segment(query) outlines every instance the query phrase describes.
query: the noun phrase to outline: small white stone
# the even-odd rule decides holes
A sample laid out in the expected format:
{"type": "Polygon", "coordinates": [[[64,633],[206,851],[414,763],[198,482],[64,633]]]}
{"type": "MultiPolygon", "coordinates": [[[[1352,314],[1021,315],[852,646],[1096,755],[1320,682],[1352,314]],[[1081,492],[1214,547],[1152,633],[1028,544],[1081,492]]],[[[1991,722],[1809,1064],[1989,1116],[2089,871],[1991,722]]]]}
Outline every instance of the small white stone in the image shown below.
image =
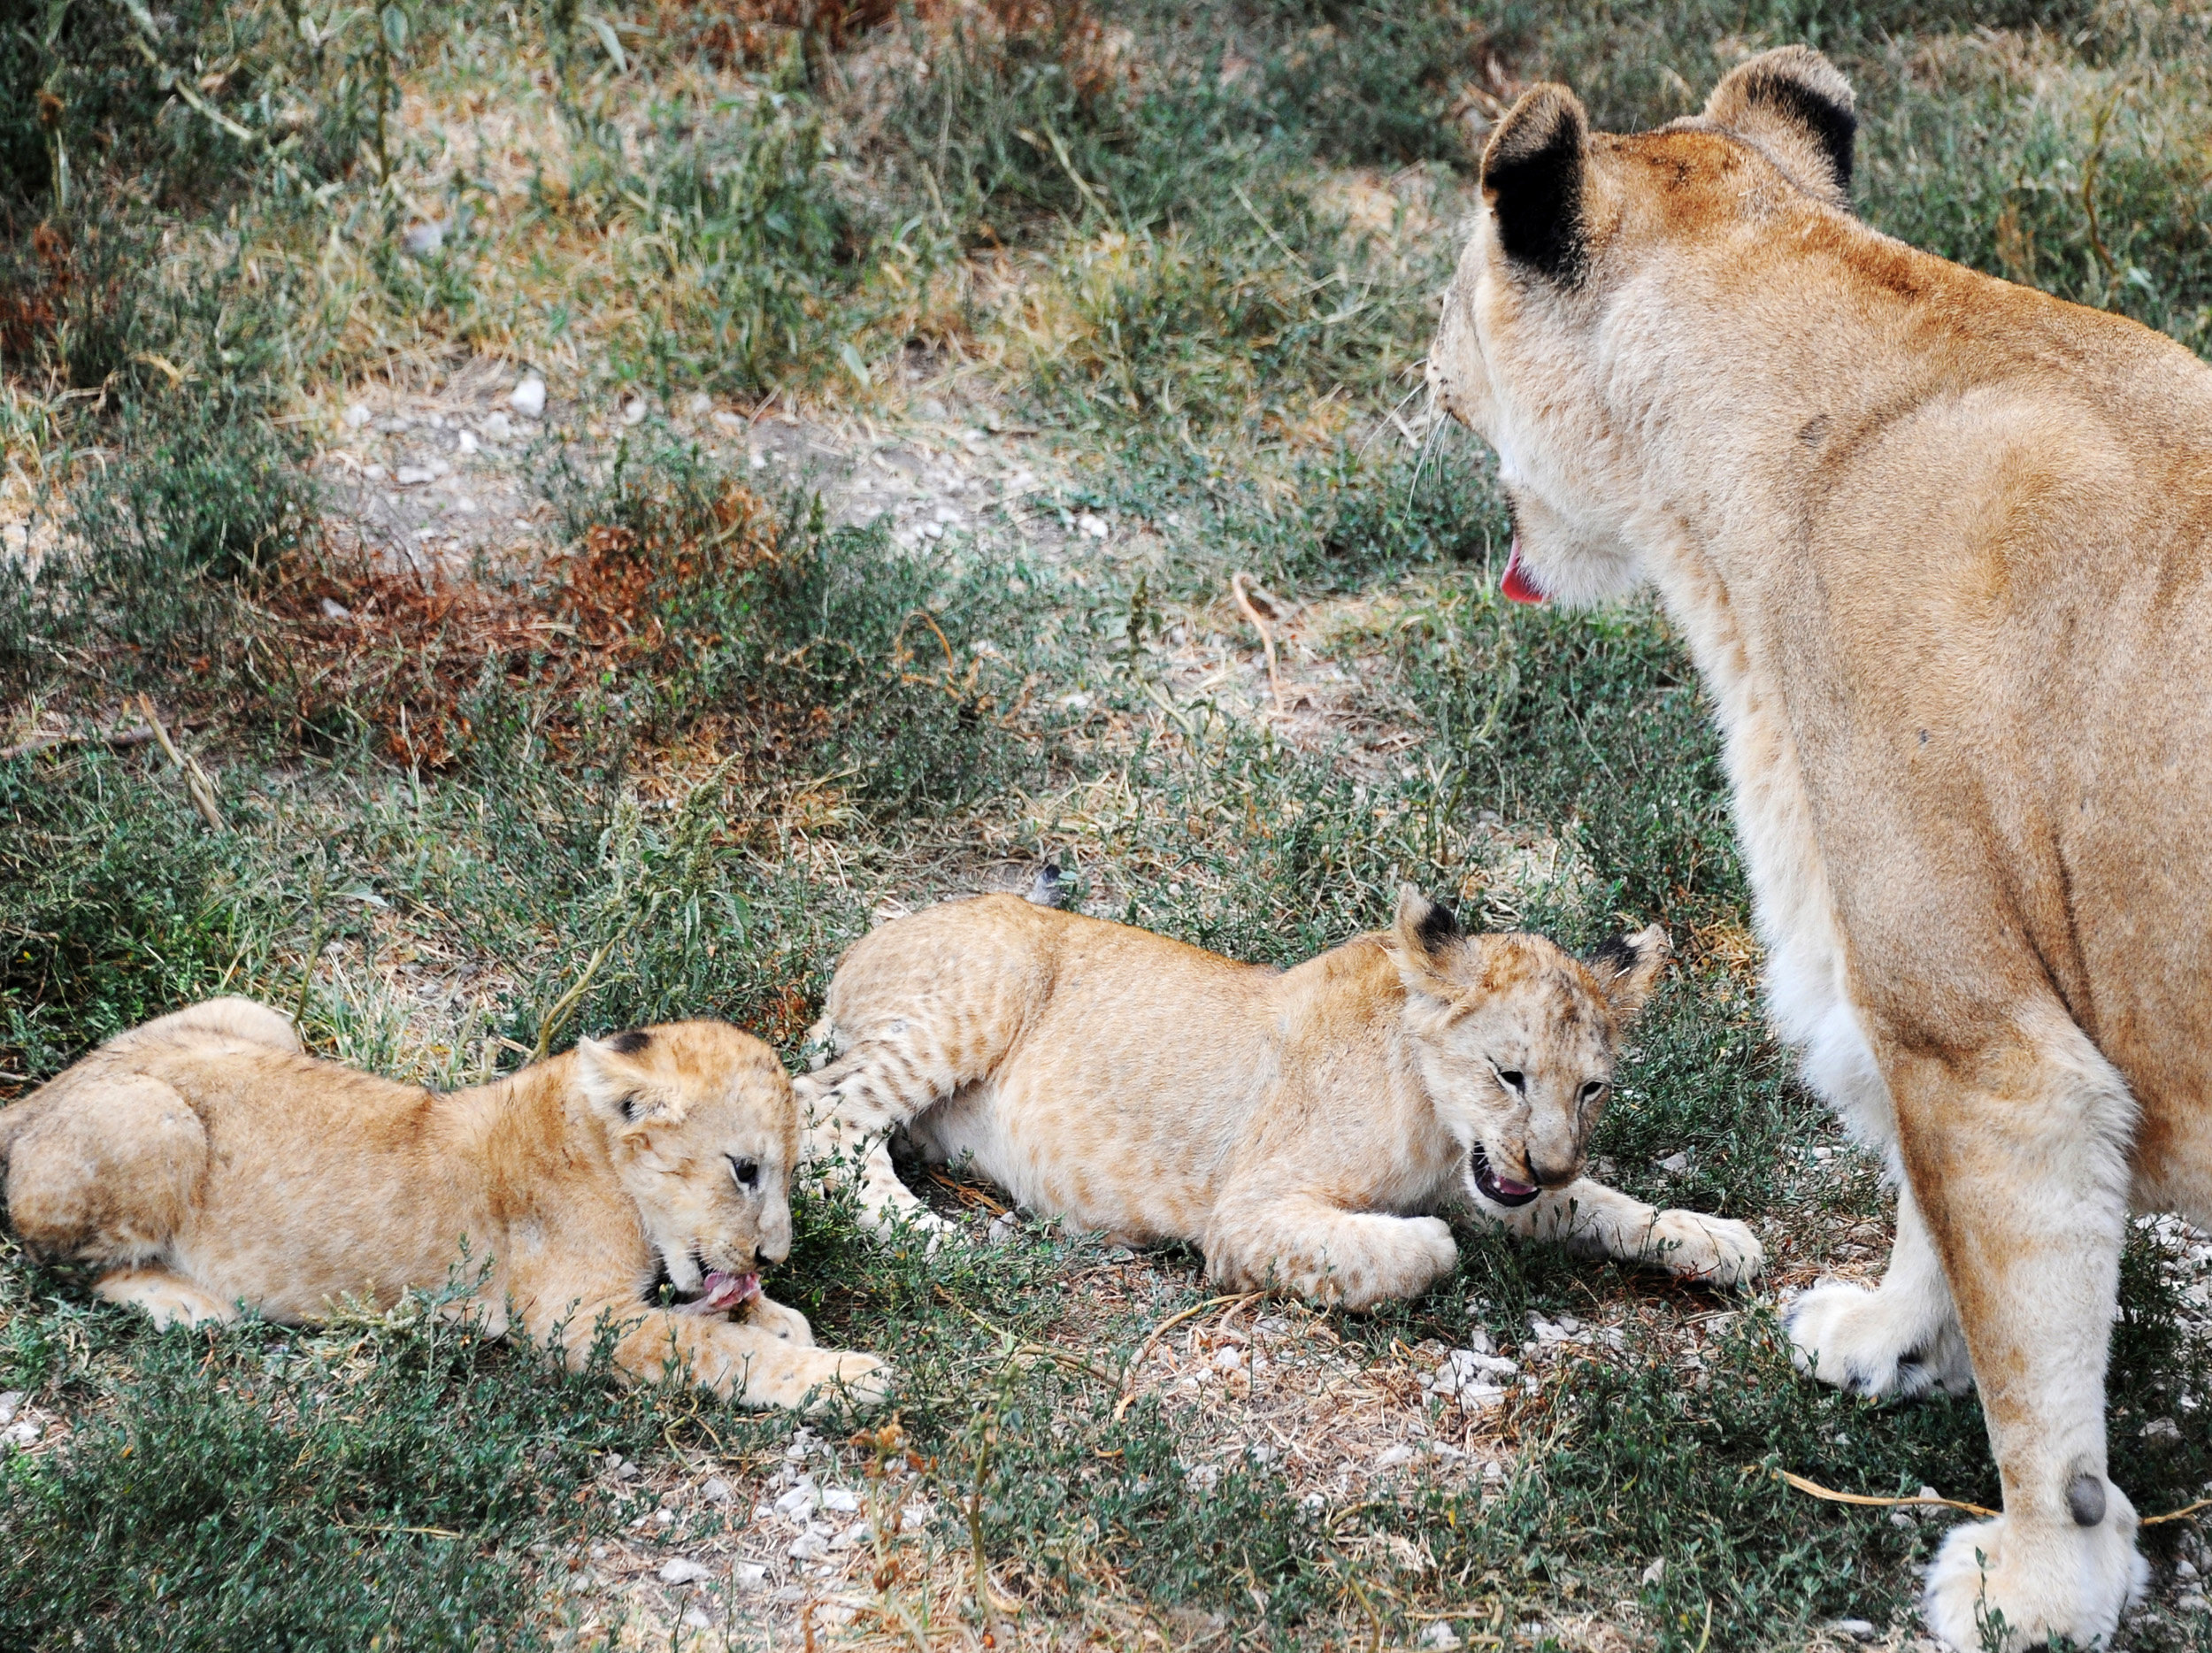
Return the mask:
{"type": "Polygon", "coordinates": [[[860,1508],[858,1496],[851,1490],[842,1488],[831,1488],[822,1491],[820,1502],[822,1509],[839,1513],[853,1513],[860,1508]]]}
{"type": "Polygon", "coordinates": [[[2141,1435],[2146,1442],[2161,1449],[2169,1449],[2180,1444],[2181,1434],[2177,1423],[2171,1418],[2158,1418],[2151,1420],[2142,1427],[2141,1435]]]}
{"type": "Polygon", "coordinates": [[[1402,1466],[1412,1462],[1416,1455],[1413,1448],[1403,1443],[1386,1448],[1374,1459],[1374,1468],[1378,1471],[1385,1471],[1402,1466]]]}
{"type": "Polygon", "coordinates": [[[642,421],[649,412],[649,406],[642,397],[633,397],[625,403],[622,409],[622,414],[625,424],[634,426],[642,421]]]}
{"type": "Polygon", "coordinates": [[[714,1570],[703,1563],[692,1559],[678,1557],[668,1560],[658,1569],[657,1576],[663,1584],[676,1587],[687,1586],[709,1580],[715,1576],[714,1570]]]}
{"type": "Polygon", "coordinates": [[[653,1519],[663,1527],[672,1526],[677,1518],[673,1511],[664,1507],[655,1511],[653,1519]]]}
{"type": "Polygon", "coordinates": [[[372,462],[363,468],[363,477],[373,481],[379,481],[384,480],[388,474],[386,468],[382,464],[372,462]]]}
{"type": "Polygon", "coordinates": [[[700,1489],[700,1496],[708,1503],[719,1504],[732,1502],[734,1495],[733,1487],[721,1477],[712,1477],[703,1483],[700,1489]]]}
{"type": "Polygon", "coordinates": [[[686,1608],[681,1621],[685,1627],[704,1631],[713,1628],[715,1622],[713,1615],[703,1603],[695,1603],[686,1608]]]}
{"type": "Polygon", "coordinates": [[[465,455],[472,455],[480,450],[477,436],[471,431],[464,429],[459,433],[457,442],[458,451],[465,455]]]}
{"type": "Polygon", "coordinates": [[[1109,536],[1109,526],[1103,519],[1090,512],[1079,513],[1077,519],[1077,526],[1080,531],[1090,537],[1103,540],[1109,536]]]}
{"type": "Polygon", "coordinates": [[[0,1393],[0,1426],[4,1426],[14,1421],[27,1398],[27,1392],[17,1390],[0,1393]]]}
{"type": "Polygon", "coordinates": [[[751,1591],[759,1588],[765,1582],[767,1569],[764,1565],[755,1563],[739,1562],[732,1568],[732,1583],[738,1590],[751,1591]]]}
{"type": "Polygon", "coordinates": [[[1657,1161],[1658,1169],[1671,1175],[1678,1175],[1686,1172],[1689,1166],[1689,1155],[1686,1152],[1678,1152],[1657,1161]]]}
{"type": "Polygon", "coordinates": [[[802,1563],[818,1558],[827,1551],[827,1540],[810,1530],[799,1536],[789,1548],[787,1553],[794,1561],[802,1563]]]}
{"type": "Polygon", "coordinates": [[[1845,1618],[1836,1621],[1834,1628],[1840,1634],[1859,1641],[1873,1641],[1878,1634],[1877,1627],[1871,1621],[1861,1618],[1845,1618]]]}
{"type": "Polygon", "coordinates": [[[712,397],[704,392],[695,392],[687,399],[687,411],[695,418],[706,416],[713,410],[712,397]]]}
{"type": "Polygon", "coordinates": [[[434,256],[442,250],[448,227],[444,220],[433,220],[412,226],[404,232],[402,238],[402,245],[409,254],[419,258],[434,256]]]}
{"type": "Polygon", "coordinates": [[[1416,1647],[1424,1649],[1434,1649],[1445,1653],[1460,1648],[1464,1644],[1448,1622],[1439,1620],[1431,1623],[1416,1640],[1416,1647]]]}
{"type": "Polygon", "coordinates": [[[913,1532],[922,1529],[933,1517],[933,1510],[928,1503],[918,1502],[908,1505],[900,1512],[899,1527],[900,1532],[913,1532]]]}
{"type": "Polygon", "coordinates": [[[0,1438],[19,1449],[25,1449],[36,1442],[43,1433],[42,1426],[35,1420],[27,1418],[14,1422],[0,1432],[0,1438]]]}
{"type": "Polygon", "coordinates": [[[1663,1558],[1655,1558],[1642,1572],[1640,1581],[1645,1586],[1656,1586],[1663,1582],[1666,1571],[1666,1565],[1663,1558]]]}
{"type": "Polygon", "coordinates": [[[933,520],[916,525],[916,532],[933,542],[941,538],[944,532],[944,524],[933,520]]]}
{"type": "Polygon", "coordinates": [[[1005,1212],[995,1218],[988,1228],[987,1238],[992,1244],[1001,1243],[1010,1238],[1018,1228],[1018,1220],[1012,1212],[1005,1212]]]}
{"type": "Polygon", "coordinates": [[[401,487],[420,486],[434,481],[437,473],[431,468],[419,465],[402,465],[396,471],[396,479],[401,487]]]}
{"type": "Polygon", "coordinates": [[[774,1509],[779,1515],[804,1520],[818,1507],[818,1498],[815,1489],[810,1485],[803,1483],[787,1492],[775,1501],[774,1509]]]}
{"type": "Polygon", "coordinates": [[[511,440],[514,433],[511,422],[503,412],[495,411],[481,421],[481,434],[485,439],[496,442],[503,442],[511,440]]]}
{"type": "Polygon", "coordinates": [[[343,416],[344,423],[349,427],[357,430],[366,426],[373,416],[371,411],[365,404],[356,403],[346,408],[343,416]]]}
{"type": "Polygon", "coordinates": [[[536,374],[528,374],[518,382],[510,396],[510,405],[514,411],[527,419],[535,419],[541,416],[546,405],[547,391],[543,379],[536,374]]]}

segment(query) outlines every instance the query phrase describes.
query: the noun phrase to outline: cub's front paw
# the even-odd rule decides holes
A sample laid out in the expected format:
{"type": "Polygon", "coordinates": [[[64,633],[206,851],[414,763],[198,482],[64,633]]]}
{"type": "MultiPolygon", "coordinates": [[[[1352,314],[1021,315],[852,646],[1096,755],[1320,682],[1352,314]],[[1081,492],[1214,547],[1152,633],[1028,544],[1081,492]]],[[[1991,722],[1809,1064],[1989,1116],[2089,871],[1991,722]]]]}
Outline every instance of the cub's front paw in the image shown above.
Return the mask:
{"type": "Polygon", "coordinates": [[[1902,1300],[1842,1281],[1824,1280],[1794,1300],[1784,1316],[1795,1365],[1822,1382],[1870,1397],[1912,1397],[1938,1386],[1953,1394],[1965,1394],[1974,1384],[1962,1335],[1954,1320],[1929,1326],[1923,1315],[1909,1313],[1902,1300]]]}
{"type": "Polygon", "coordinates": [[[1930,1569],[1923,1612],[1937,1636],[1961,1653],[1984,1653],[1993,1646],[2008,1653],[2064,1637],[2083,1649],[2101,1641],[2116,1627],[2122,1611],[2147,1585],[2148,1565],[2135,1549],[2136,1516],[2127,1498],[2107,1482],[2108,1510],[2094,1527],[2026,1526],[2007,1517],[1962,1525],[1948,1534],[1930,1569]]]}
{"type": "Polygon", "coordinates": [[[826,1371],[819,1370],[813,1382],[818,1393],[807,1410],[818,1413],[842,1401],[856,1408],[872,1408],[887,1402],[895,1371],[880,1357],[856,1352],[839,1352],[826,1357],[826,1371]]]}
{"type": "Polygon", "coordinates": [[[1653,1229],[1655,1257],[1671,1273],[1724,1287],[1744,1283],[1756,1278],[1764,1266],[1763,1246],[1747,1225],[1737,1220],[1681,1210],[1662,1211],[1653,1229]]]}
{"type": "Polygon", "coordinates": [[[743,1317],[748,1323],[781,1340],[799,1347],[811,1347],[814,1342],[807,1318],[800,1311],[760,1295],[756,1297],[748,1304],[743,1317]]]}

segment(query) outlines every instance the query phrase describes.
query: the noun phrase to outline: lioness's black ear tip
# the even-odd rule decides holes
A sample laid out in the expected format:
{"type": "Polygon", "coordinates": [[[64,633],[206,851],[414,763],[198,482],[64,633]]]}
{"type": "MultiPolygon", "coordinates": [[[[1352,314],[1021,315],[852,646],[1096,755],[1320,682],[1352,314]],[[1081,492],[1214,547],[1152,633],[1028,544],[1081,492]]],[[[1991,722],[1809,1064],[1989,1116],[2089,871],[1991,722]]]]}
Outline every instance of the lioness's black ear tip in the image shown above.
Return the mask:
{"type": "Polygon", "coordinates": [[[1501,245],[1508,258],[1555,281],[1571,282],[1580,276],[1585,258],[1584,187],[1587,160],[1588,121],[1583,105],[1570,89],[1552,83],[1532,88],[1499,124],[1484,151],[1480,185],[1496,224],[1501,245]]]}
{"type": "Polygon", "coordinates": [[[1790,135],[1805,149],[1807,159],[1825,168],[1826,181],[1839,197],[1847,197],[1853,173],[1856,124],[1855,96],[1848,80],[1822,53],[1801,44],[1772,50],[1746,61],[1724,77],[1709,97],[1704,113],[1714,124],[1753,135],[1790,135]]]}

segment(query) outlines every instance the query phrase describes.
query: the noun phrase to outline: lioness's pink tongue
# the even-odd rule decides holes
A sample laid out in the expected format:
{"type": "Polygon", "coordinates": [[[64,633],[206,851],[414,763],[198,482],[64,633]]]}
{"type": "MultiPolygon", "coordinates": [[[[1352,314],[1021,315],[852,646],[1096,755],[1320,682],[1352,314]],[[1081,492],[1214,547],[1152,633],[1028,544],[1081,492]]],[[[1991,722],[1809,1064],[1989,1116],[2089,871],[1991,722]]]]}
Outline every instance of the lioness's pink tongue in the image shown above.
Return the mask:
{"type": "Polygon", "coordinates": [[[1507,566],[1501,585],[1501,592],[1510,600],[1525,604],[1538,604],[1546,601],[1546,594],[1531,580],[1521,566],[1521,550],[1519,539],[1517,534],[1511,542],[1507,566]]]}

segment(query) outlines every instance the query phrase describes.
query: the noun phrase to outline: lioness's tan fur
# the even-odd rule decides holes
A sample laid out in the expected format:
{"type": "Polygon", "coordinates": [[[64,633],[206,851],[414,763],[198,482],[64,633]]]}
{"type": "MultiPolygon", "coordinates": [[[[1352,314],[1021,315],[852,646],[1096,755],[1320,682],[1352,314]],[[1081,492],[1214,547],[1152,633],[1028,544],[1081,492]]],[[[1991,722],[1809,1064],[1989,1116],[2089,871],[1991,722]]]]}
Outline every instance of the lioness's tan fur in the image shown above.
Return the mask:
{"type": "Polygon", "coordinates": [[[1558,599],[1590,602],[1651,580],[1690,647],[1718,711],[1778,1028],[1805,1051],[1805,1073],[1901,1178],[1897,1249],[1878,1293],[1832,1283],[1795,1304],[1792,1333],[1818,1377],[1878,1395],[1978,1383],[2003,1482],[2005,1516],[1955,1530],[1930,1573],[1928,1617],[1955,1647],[1982,1646],[1978,1612],[2001,1614],[2008,1641],[2106,1636],[2143,1577],[2129,1500],[2108,1480],[2102,1377],[2130,1201],[2212,1221],[2212,953],[2204,942],[2212,851],[2212,369],[2148,328],[1962,269],[1873,232],[1848,211],[1853,94],[1818,55],[1796,48],[1750,60],[1722,81],[1702,116],[1631,137],[1594,133],[1565,88],[1537,88],[1499,125],[1484,163],[1485,208],[1446,304],[1429,370],[1440,404],[1493,443],[1516,514],[1520,574],[1558,599]]]}
{"type": "Polygon", "coordinates": [[[879,1396],[884,1373],[873,1357],[815,1349],[803,1316],[756,1295],[735,1319],[649,1307],[648,1294],[663,1271],[680,1292],[698,1289],[705,1268],[741,1275],[789,1251],[788,1177],[800,1147],[797,1111],[782,1067],[761,1042],[718,1022],[676,1023],[594,1042],[488,1085],[441,1095],[306,1057],[285,1017],[250,1001],[222,998],[164,1017],[112,1040],[0,1115],[0,1157],[11,1221],[23,1242],[43,1255],[105,1266],[97,1292],[167,1323],[235,1319],[241,1303],[273,1319],[311,1322],[344,1298],[388,1305],[406,1288],[441,1289],[462,1266],[489,1330],[503,1334],[510,1318],[580,1365],[605,1319],[620,1328],[613,1361],[626,1375],[651,1380],[679,1368],[717,1393],[757,1406],[795,1406],[842,1385],[862,1398],[879,1396]]]}
{"type": "Polygon", "coordinates": [[[1392,932],[1363,935],[1286,973],[1238,963],[1153,934],[996,896],[949,903],[880,926],[838,966],[816,1034],[836,1056],[797,1085],[815,1122],[810,1150],[856,1165],[872,1218],[935,1224],[896,1178],[884,1139],[895,1126],[937,1160],[968,1158],[1027,1208],[1138,1242],[1179,1237],[1202,1244],[1210,1273],[1231,1288],[1272,1286],[1356,1308],[1418,1293],[1456,1264],[1456,1248],[1437,1207],[1463,1189],[1476,1209],[1518,1231],[1724,1281],[1756,1272],[1761,1247],[1740,1222],[1652,1208],[1579,1176],[1585,1143],[1609,1086],[1621,1033],[1659,978],[1669,952],[1658,926],[1617,941],[1586,964],[1535,935],[1466,935],[1409,888],[1392,932]],[[1472,1185],[1470,1151],[1479,1146],[1498,1172],[1542,1188],[1531,1204],[1503,1210],[1472,1185]]]}

